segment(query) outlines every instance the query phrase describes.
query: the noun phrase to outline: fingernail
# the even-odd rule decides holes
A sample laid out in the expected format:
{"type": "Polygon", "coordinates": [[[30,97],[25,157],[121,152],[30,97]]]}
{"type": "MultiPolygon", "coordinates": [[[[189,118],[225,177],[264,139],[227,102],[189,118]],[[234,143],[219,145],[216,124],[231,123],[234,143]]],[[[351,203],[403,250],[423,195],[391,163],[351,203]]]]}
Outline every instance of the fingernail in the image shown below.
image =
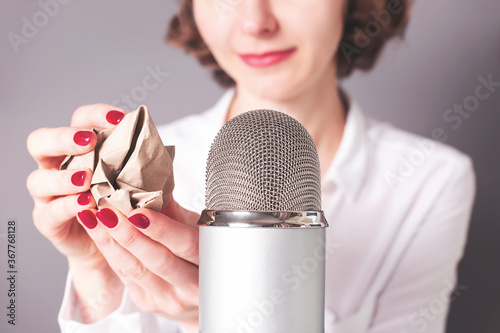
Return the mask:
{"type": "Polygon", "coordinates": [[[128,217],[128,220],[135,226],[139,228],[143,229],[147,228],[150,224],[150,222],[148,218],[145,215],[141,214],[135,214],[135,215],[128,217]]]}
{"type": "Polygon", "coordinates": [[[89,131],[79,131],[75,133],[74,138],[73,136],[74,141],[77,145],[84,146],[88,145],[90,142],[92,135],[93,132],[89,131]]]}
{"type": "Polygon", "coordinates": [[[91,193],[89,192],[85,192],[81,194],[80,194],[77,200],[78,204],[84,206],[89,204],[90,202],[91,197],[91,193]]]}
{"type": "Polygon", "coordinates": [[[82,223],[88,228],[90,229],[94,229],[97,225],[97,220],[95,216],[92,211],[88,210],[83,210],[77,214],[82,223]]]}
{"type": "Polygon", "coordinates": [[[114,212],[110,209],[106,208],[103,208],[96,213],[96,217],[107,227],[110,228],[114,228],[118,223],[118,218],[114,212]]]}
{"type": "Polygon", "coordinates": [[[108,122],[114,125],[116,125],[121,122],[125,115],[123,112],[115,110],[111,110],[106,114],[106,118],[108,122]]]}
{"type": "Polygon", "coordinates": [[[76,186],[83,186],[85,182],[86,174],[86,172],[84,171],[78,171],[72,175],[71,180],[72,184],[76,186]]]}

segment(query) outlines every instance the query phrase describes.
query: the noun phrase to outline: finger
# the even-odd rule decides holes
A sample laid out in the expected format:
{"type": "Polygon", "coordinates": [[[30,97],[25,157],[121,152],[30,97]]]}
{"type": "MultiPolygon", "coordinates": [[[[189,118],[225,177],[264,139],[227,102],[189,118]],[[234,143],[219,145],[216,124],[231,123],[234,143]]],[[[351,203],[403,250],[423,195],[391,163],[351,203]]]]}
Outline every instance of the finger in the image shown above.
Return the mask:
{"type": "MultiPolygon", "coordinates": [[[[141,260],[119,244],[109,233],[109,229],[97,221],[95,214],[97,210],[91,209],[77,213],[78,220],[85,228],[97,247],[105,258],[109,265],[120,278],[127,287],[132,290],[131,296],[139,297],[139,300],[135,299],[145,310],[152,312],[157,312],[162,310],[154,307],[159,304],[159,300],[151,299],[151,295],[161,298],[164,308],[163,310],[169,312],[176,312],[181,310],[182,306],[175,294],[175,288],[169,283],[154,273],[145,266],[141,260]]],[[[156,256],[149,254],[150,258],[156,256]]]]}
{"type": "MultiPolygon", "coordinates": [[[[97,209],[86,209],[77,213],[77,219],[87,232],[96,246],[101,252],[106,259],[108,263],[122,280],[125,283],[130,283],[131,281],[140,282],[148,282],[154,285],[160,280],[154,279],[154,274],[147,270],[145,266],[132,254],[115,241],[108,232],[107,228],[100,223],[95,216],[97,209]]],[[[162,288],[170,289],[172,287],[167,283],[161,283],[162,288]]]]}
{"type": "Polygon", "coordinates": [[[89,192],[85,192],[76,195],[60,197],[46,204],[35,201],[35,208],[33,212],[33,219],[35,227],[47,238],[52,241],[57,248],[66,255],[73,255],[74,250],[90,246],[87,234],[75,220],[76,213],[84,208],[90,208],[95,206],[95,202],[89,192]],[[60,244],[71,244],[71,247],[60,248],[60,244]]]}
{"type": "Polygon", "coordinates": [[[103,129],[112,127],[118,124],[122,120],[126,113],[123,109],[104,103],[98,103],[100,104],[87,105],[78,107],[73,114],[71,122],[71,127],[88,128],[94,128],[103,129]]]}
{"type": "Polygon", "coordinates": [[[128,281],[127,286],[131,300],[144,311],[148,313],[158,313],[163,316],[177,321],[189,318],[194,316],[198,307],[199,301],[199,297],[192,297],[185,300],[181,300],[176,293],[174,288],[170,285],[167,289],[161,287],[161,281],[140,285],[133,281],[128,281]]]}
{"type": "Polygon", "coordinates": [[[45,213],[48,219],[57,220],[65,221],[75,217],[77,213],[83,209],[95,208],[96,204],[94,199],[89,190],[85,192],[76,194],[76,195],[63,196],[52,201],[46,206],[45,213]]]}
{"type": "Polygon", "coordinates": [[[36,130],[29,135],[27,142],[27,148],[32,157],[36,160],[40,167],[45,168],[58,168],[66,155],[79,155],[84,154],[92,150],[97,142],[96,134],[92,131],[68,127],[62,127],[60,128],[43,128],[36,130]]]}
{"type": "Polygon", "coordinates": [[[128,220],[135,226],[139,228],[145,235],[167,247],[172,252],[177,256],[194,264],[199,266],[199,235],[198,231],[165,215],[146,208],[137,209],[130,213],[128,220]]]}
{"type": "Polygon", "coordinates": [[[96,203],[89,190],[85,192],[74,195],[63,196],[55,199],[46,204],[35,203],[39,207],[42,209],[37,210],[37,216],[34,220],[37,227],[43,234],[46,229],[57,229],[57,226],[75,217],[77,213],[83,209],[95,208],[96,203]]]}
{"type": "Polygon", "coordinates": [[[173,220],[178,221],[195,229],[198,230],[198,226],[197,223],[199,219],[200,215],[194,212],[188,210],[179,205],[176,200],[172,196],[166,206],[161,210],[162,214],[166,215],[173,219],[173,220]]]}
{"type": "Polygon", "coordinates": [[[28,176],[27,183],[27,187],[32,197],[41,201],[49,201],[53,199],[53,197],[80,193],[89,190],[92,176],[90,169],[66,170],[59,170],[37,169],[28,176]]]}
{"type": "Polygon", "coordinates": [[[106,207],[99,210],[96,214],[99,221],[107,227],[108,234],[119,244],[135,256],[147,269],[173,285],[190,293],[194,296],[198,291],[198,267],[186,261],[172,253],[168,247],[153,240],[142,233],[129,222],[126,217],[113,207],[106,207]]]}

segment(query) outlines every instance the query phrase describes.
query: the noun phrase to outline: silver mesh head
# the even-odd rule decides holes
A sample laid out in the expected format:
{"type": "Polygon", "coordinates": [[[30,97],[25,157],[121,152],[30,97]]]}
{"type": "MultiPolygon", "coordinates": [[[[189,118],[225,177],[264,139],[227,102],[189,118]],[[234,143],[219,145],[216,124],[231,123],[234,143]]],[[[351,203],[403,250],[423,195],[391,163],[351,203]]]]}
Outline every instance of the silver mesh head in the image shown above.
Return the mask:
{"type": "Polygon", "coordinates": [[[213,142],[208,156],[206,172],[206,210],[277,211],[321,211],[321,175],[319,159],[313,140],[304,127],[292,117],[280,112],[269,110],[254,110],[242,114],[232,119],[222,127],[213,142]]]}

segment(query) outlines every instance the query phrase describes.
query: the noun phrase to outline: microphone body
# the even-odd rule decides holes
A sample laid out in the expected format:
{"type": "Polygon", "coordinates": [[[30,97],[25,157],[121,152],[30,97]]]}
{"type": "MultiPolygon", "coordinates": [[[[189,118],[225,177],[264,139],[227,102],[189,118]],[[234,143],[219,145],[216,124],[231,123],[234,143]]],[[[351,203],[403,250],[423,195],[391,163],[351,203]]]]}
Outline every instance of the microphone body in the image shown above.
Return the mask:
{"type": "Polygon", "coordinates": [[[316,333],[324,331],[325,245],[325,227],[281,227],[264,226],[247,221],[244,226],[229,222],[227,226],[216,226],[212,225],[200,227],[200,332],[275,333],[279,332],[296,333],[316,333]]]}
{"type": "Polygon", "coordinates": [[[319,159],[312,139],[305,129],[294,119],[282,113],[268,110],[256,110],[247,112],[232,119],[220,130],[211,147],[207,163],[206,180],[206,207],[199,220],[200,254],[199,277],[200,284],[199,325],[201,333],[324,333],[325,283],[325,229],[328,225],[321,210],[321,189],[319,159]]]}

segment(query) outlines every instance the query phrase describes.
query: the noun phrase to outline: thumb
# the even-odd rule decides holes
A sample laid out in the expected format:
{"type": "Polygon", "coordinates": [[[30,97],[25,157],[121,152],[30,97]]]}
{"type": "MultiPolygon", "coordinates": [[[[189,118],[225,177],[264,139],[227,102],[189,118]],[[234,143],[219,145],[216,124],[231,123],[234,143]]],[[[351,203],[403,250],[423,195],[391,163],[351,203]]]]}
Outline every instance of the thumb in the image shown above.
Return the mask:
{"type": "Polygon", "coordinates": [[[172,195],[167,204],[162,208],[161,213],[175,220],[191,227],[198,230],[198,225],[197,223],[200,217],[200,215],[196,213],[186,209],[179,205],[172,195]]]}

